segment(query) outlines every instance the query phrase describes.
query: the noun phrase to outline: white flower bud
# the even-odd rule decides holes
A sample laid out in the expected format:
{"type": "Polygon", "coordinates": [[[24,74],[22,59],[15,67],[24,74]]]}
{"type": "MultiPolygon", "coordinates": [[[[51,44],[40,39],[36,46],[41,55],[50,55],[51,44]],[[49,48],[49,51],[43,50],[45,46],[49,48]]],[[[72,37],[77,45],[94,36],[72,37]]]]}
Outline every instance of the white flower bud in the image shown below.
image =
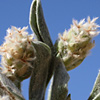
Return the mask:
{"type": "Polygon", "coordinates": [[[89,16],[87,19],[87,22],[85,22],[85,19],[81,20],[78,24],[78,21],[74,20],[73,21],[73,25],[71,25],[71,27],[67,32],[66,29],[62,36],[60,33],[59,37],[58,44],[57,43],[58,52],[57,56],[60,56],[64,62],[65,65],[67,70],[70,70],[78,66],[84,59],[88,54],[91,48],[92,49],[94,46],[94,42],[92,42],[92,38],[96,36],[100,33],[100,31],[98,31],[98,27],[100,27],[100,26],[95,23],[95,21],[99,18],[95,18],[92,20],[91,21],[89,16]]]}
{"type": "Polygon", "coordinates": [[[14,78],[16,77],[16,75],[21,77],[21,76],[25,75],[25,74],[31,66],[30,62],[34,60],[35,56],[34,49],[34,47],[33,47],[31,42],[33,41],[33,35],[28,35],[28,32],[25,30],[29,27],[24,27],[21,29],[22,28],[17,28],[13,26],[12,27],[12,28],[7,30],[7,36],[5,37],[5,41],[0,48],[1,62],[2,67],[3,65],[2,69],[2,73],[6,74],[7,77],[14,78]]]}

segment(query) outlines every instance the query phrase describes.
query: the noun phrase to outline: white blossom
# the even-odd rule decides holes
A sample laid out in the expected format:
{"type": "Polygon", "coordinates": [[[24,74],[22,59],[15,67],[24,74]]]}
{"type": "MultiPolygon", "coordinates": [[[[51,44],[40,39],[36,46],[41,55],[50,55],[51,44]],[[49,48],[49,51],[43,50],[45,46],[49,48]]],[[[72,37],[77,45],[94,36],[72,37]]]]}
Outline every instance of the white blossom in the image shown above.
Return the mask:
{"type": "Polygon", "coordinates": [[[20,65],[20,67],[27,66],[31,67],[31,64],[29,64],[29,61],[33,61],[34,56],[35,57],[34,53],[34,49],[31,42],[33,41],[33,36],[35,35],[31,34],[30,36],[26,30],[28,29],[28,27],[24,27],[21,29],[22,28],[17,28],[13,26],[10,28],[12,29],[8,28],[7,33],[7,37],[6,35],[4,43],[0,46],[1,64],[3,66],[2,68],[2,72],[8,75],[9,76],[10,74],[10,76],[14,74],[17,70],[20,65]]]}
{"type": "MultiPolygon", "coordinates": [[[[83,59],[87,56],[90,51],[90,48],[91,50],[94,46],[94,41],[92,42],[93,37],[97,36],[100,32],[98,29],[100,26],[95,23],[95,22],[98,18],[99,17],[94,18],[91,20],[89,16],[87,19],[87,23],[84,18],[83,20],[82,18],[82,20],[78,22],[77,20],[73,20],[73,25],[71,25],[71,28],[67,31],[65,30],[63,34],[64,35],[59,34],[59,39],[57,47],[58,48],[58,52],[57,56],[60,56],[66,65],[64,65],[68,67],[73,65],[69,65],[72,64],[75,66],[77,66],[74,64],[78,63],[79,65],[78,61],[81,61],[79,60],[83,61],[83,59]],[[72,62],[69,63],[69,59],[68,61],[69,58],[71,62],[72,60],[72,62]]],[[[69,68],[68,70],[70,70],[69,68]]]]}

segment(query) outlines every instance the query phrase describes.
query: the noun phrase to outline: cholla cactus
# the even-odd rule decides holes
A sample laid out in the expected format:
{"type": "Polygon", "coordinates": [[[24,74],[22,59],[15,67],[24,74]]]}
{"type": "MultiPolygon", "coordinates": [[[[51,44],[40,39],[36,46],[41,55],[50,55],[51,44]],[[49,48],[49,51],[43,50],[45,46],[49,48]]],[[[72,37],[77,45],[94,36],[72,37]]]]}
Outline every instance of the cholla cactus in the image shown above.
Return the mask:
{"type": "Polygon", "coordinates": [[[71,27],[68,31],[64,30],[66,31],[62,34],[64,35],[59,34],[59,40],[56,42],[58,42],[56,46],[57,46],[58,53],[57,56],[60,56],[62,59],[66,67],[66,68],[68,71],[73,69],[79,65],[89,53],[90,51],[94,46],[94,41],[92,42],[93,37],[97,36],[100,32],[99,30],[98,32],[98,27],[100,27],[100,26],[95,23],[95,21],[99,18],[96,18],[92,19],[91,21],[89,16],[87,19],[87,22],[85,22],[85,19],[81,20],[78,24],[78,21],[74,20],[73,21],[73,25],[71,25],[71,27]]]}
{"type": "Polygon", "coordinates": [[[29,27],[23,27],[22,29],[14,27],[13,25],[12,28],[7,30],[7,36],[5,37],[5,41],[1,47],[0,48],[0,54],[2,55],[1,58],[1,65],[3,66],[2,69],[2,73],[5,74],[7,74],[5,75],[13,80],[17,77],[21,77],[20,78],[23,76],[24,76],[23,78],[27,78],[31,75],[27,74],[29,75],[25,74],[28,72],[29,68],[32,68],[32,66],[30,62],[32,62],[34,60],[35,56],[34,48],[33,47],[31,42],[33,41],[33,35],[28,35],[28,32],[25,30],[29,27]]]}

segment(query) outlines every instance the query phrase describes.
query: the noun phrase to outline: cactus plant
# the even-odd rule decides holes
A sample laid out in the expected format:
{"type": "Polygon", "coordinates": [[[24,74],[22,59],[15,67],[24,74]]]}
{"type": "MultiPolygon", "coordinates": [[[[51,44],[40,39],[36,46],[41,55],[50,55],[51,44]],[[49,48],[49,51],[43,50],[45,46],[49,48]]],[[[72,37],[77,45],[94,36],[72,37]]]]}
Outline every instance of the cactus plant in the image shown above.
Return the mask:
{"type": "MultiPolygon", "coordinates": [[[[63,35],[59,34],[59,38],[56,41],[54,45],[53,45],[47,26],[44,18],[43,11],[41,3],[41,0],[33,0],[30,9],[30,19],[29,17],[30,26],[34,34],[28,35],[30,34],[26,31],[28,27],[18,28],[14,26],[11,26],[13,27],[7,29],[7,35],[4,42],[0,47],[1,62],[0,73],[0,100],[25,100],[21,92],[21,85],[22,81],[30,77],[29,94],[29,100],[44,100],[46,88],[50,81],[51,80],[48,96],[47,100],[71,100],[71,94],[68,93],[68,82],[70,78],[68,71],[72,70],[80,65],[87,56],[92,48],[94,47],[95,43],[92,39],[96,36],[99,35],[100,31],[98,31],[99,25],[97,25],[95,21],[99,18],[96,17],[91,20],[89,16],[85,22],[85,18],[79,22],[77,20],[73,20],[73,23],[68,31],[66,29],[63,35]]],[[[89,100],[99,100],[100,98],[100,71],[95,82],[95,83],[92,91],[88,99],[89,100]]]]}

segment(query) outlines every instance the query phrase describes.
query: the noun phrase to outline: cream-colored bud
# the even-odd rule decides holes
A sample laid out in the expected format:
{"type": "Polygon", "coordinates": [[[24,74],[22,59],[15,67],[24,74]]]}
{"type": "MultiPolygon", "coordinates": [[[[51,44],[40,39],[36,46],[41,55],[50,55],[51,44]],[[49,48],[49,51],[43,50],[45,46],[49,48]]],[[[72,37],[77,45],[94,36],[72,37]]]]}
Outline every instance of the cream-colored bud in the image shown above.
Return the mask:
{"type": "Polygon", "coordinates": [[[71,25],[71,27],[67,32],[66,29],[62,36],[60,33],[59,38],[57,45],[56,46],[58,47],[56,47],[58,51],[57,54],[58,52],[57,56],[60,56],[62,59],[65,65],[67,70],[70,70],[78,66],[84,59],[88,54],[90,51],[94,46],[94,42],[92,42],[93,37],[97,36],[100,32],[99,30],[98,32],[98,27],[100,27],[100,26],[95,23],[95,21],[99,18],[94,18],[92,21],[90,18],[90,17],[87,18],[87,22],[85,22],[85,19],[81,20],[78,24],[78,21],[77,20],[73,20],[73,25],[71,25]]]}
{"type": "MultiPolygon", "coordinates": [[[[11,78],[13,79],[19,76],[21,77],[21,75],[23,76],[30,69],[32,65],[29,63],[33,61],[35,57],[34,48],[32,44],[33,39],[33,35],[28,35],[28,32],[26,31],[27,27],[25,27],[21,29],[22,28],[17,28],[13,26],[12,27],[12,28],[7,30],[7,36],[5,37],[5,41],[1,47],[0,48],[1,61],[2,69],[2,73],[6,74],[6,76],[11,78]]],[[[26,78],[29,77],[29,73],[28,76],[27,75],[25,76],[26,78]]],[[[29,71],[30,75],[31,73],[29,71]]]]}

